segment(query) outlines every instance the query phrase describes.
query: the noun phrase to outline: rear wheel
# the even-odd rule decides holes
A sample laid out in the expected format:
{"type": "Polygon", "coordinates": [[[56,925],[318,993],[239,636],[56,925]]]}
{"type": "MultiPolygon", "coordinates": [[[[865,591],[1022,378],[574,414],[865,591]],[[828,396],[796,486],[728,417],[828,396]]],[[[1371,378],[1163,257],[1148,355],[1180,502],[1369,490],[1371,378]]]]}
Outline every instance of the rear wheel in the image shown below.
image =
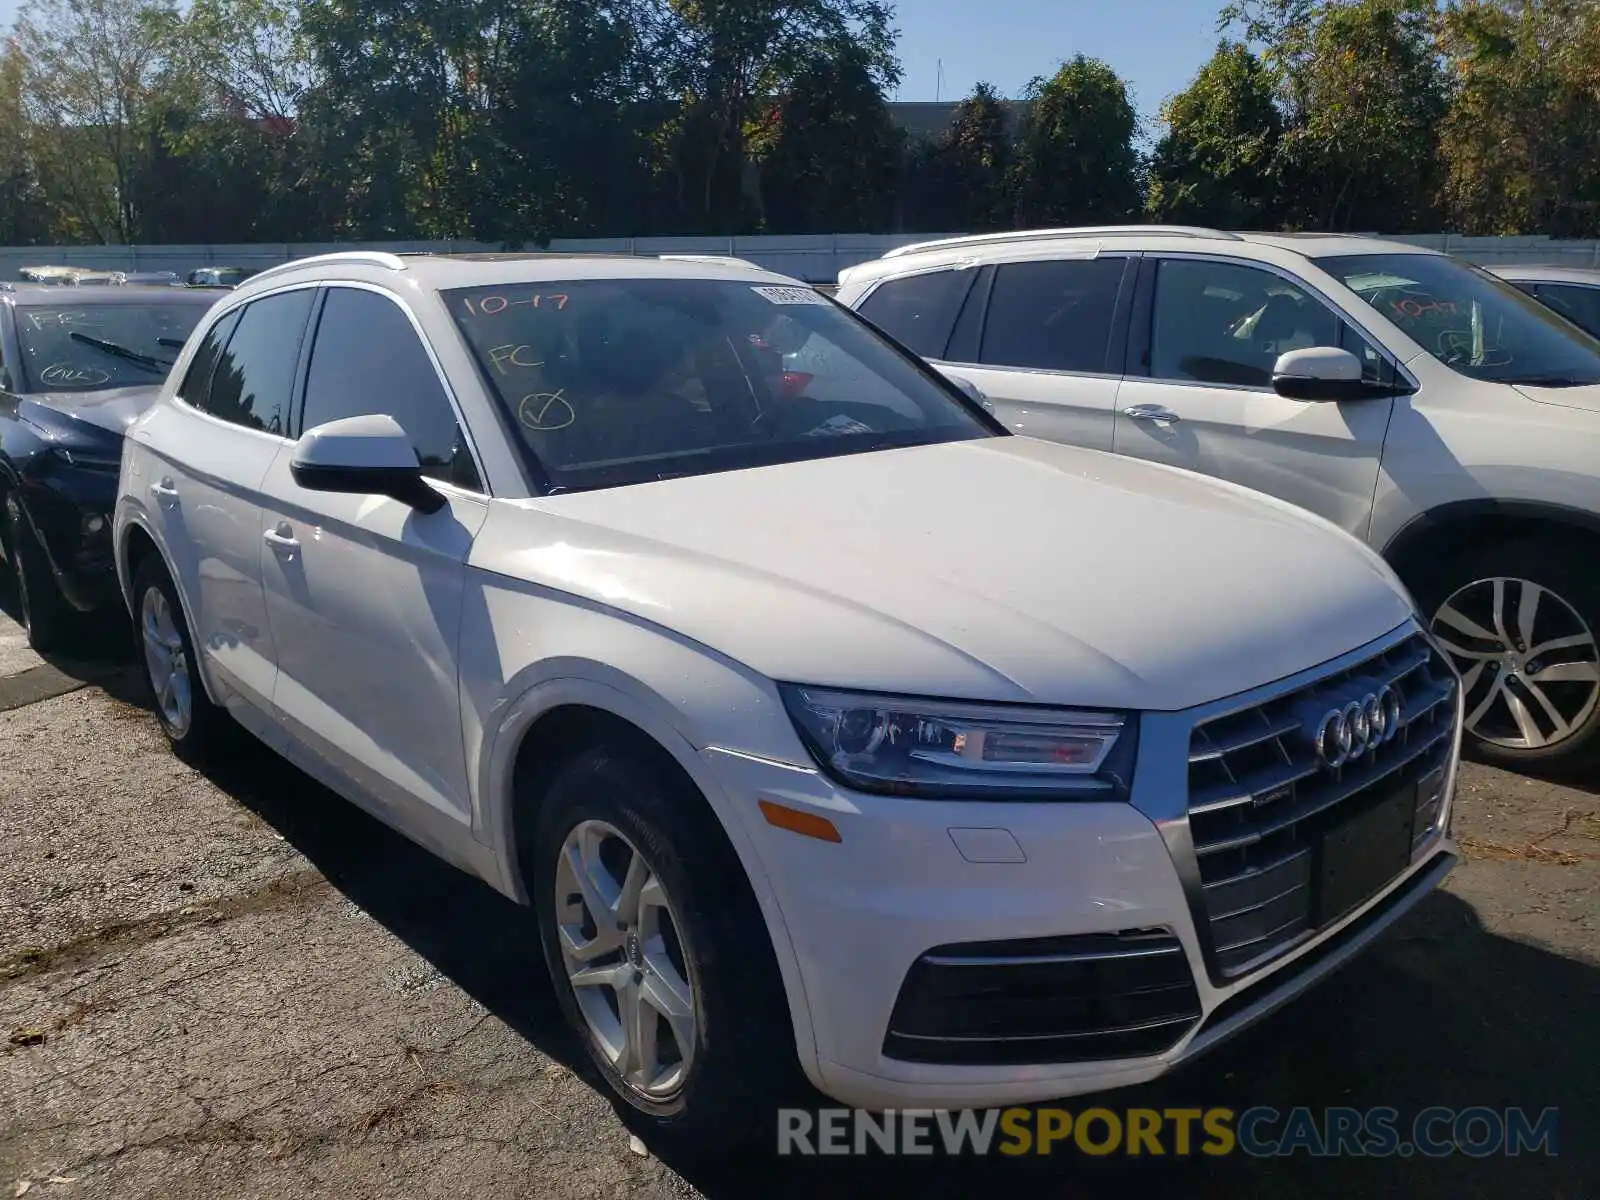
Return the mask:
{"type": "Polygon", "coordinates": [[[175,753],[195,761],[214,749],[232,730],[227,712],[210,702],[200,678],[196,656],[174,585],[162,560],[152,552],[139,563],[133,583],[134,609],[140,664],[162,729],[175,753]]]}
{"type": "Polygon", "coordinates": [[[14,577],[20,617],[30,645],[38,653],[49,653],[59,650],[68,640],[72,611],[58,588],[46,554],[38,542],[15,494],[9,492],[5,498],[5,514],[8,555],[14,569],[14,577]]]}
{"type": "Polygon", "coordinates": [[[563,1011],[610,1092],[663,1135],[682,1137],[772,1135],[775,1107],[801,1084],[792,1028],[766,926],[735,856],[704,802],[670,764],[629,747],[600,746],[579,753],[555,772],[539,804],[531,877],[545,957],[563,1011]]]}
{"type": "Polygon", "coordinates": [[[1440,570],[1417,594],[1433,630],[1462,675],[1465,694],[1465,727],[1479,757],[1505,766],[1567,772],[1600,762],[1600,581],[1593,571],[1539,542],[1520,542],[1488,546],[1465,554],[1440,570]]]}

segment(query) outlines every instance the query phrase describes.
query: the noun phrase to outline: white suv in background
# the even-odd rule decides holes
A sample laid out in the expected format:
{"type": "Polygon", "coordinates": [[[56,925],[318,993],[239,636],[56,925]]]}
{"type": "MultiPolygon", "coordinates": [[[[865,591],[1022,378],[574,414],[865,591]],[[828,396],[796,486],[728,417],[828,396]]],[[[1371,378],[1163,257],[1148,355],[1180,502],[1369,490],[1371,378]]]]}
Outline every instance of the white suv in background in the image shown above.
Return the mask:
{"type": "Polygon", "coordinates": [[[226,737],[232,716],[317,778],[446,859],[535,910],[560,1005],[612,1093],[670,1131],[766,1120],[797,1064],[823,1092],[857,1105],[943,1107],[1038,1100],[1150,1079],[1215,1044],[1337,966],[1428,893],[1456,861],[1448,830],[1461,727],[1458,682],[1390,571],[1361,544],[1291,506],[1194,475],[1015,436],[954,387],[810,287],[740,264],[530,255],[408,258],[353,252],[271,268],[224,297],[184,348],[158,402],[129,429],[115,517],[116,556],[163,730],[182,754],[204,754],[226,737]]]}
{"type": "Polygon", "coordinates": [[[1467,728],[1482,756],[1509,766],[1571,771],[1600,760],[1600,343],[1485,271],[1437,253],[1362,237],[1236,233],[1185,227],[1138,226],[1049,230],[949,239],[904,247],[840,274],[838,298],[940,369],[975,385],[1013,431],[1159,462],[1223,478],[1292,502],[1346,529],[1381,553],[1412,591],[1465,680],[1467,728]]]}

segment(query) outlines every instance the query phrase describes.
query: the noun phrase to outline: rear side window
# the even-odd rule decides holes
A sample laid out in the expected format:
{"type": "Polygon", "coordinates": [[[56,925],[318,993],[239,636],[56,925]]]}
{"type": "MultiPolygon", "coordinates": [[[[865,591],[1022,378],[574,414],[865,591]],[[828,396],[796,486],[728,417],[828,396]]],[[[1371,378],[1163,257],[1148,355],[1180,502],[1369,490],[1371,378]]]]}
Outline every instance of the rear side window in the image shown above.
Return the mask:
{"type": "Polygon", "coordinates": [[[969,270],[941,270],[888,281],[875,288],[858,309],[859,314],[921,357],[942,358],[958,312],[977,273],[969,270]]]}
{"type": "Polygon", "coordinates": [[[1600,337],[1600,289],[1578,285],[1546,284],[1537,284],[1535,294],[1539,300],[1591,334],[1600,337]]]}
{"type": "Polygon", "coordinates": [[[425,475],[478,491],[482,488],[462,431],[435,368],[409,319],[394,302],[373,292],[345,287],[330,288],[318,324],[307,376],[301,429],[307,429],[342,418],[381,412],[393,417],[409,436],[425,475]]]}
{"type": "Polygon", "coordinates": [[[177,394],[188,403],[203,410],[207,405],[212,374],[222,347],[226,344],[239,318],[240,314],[236,311],[225,316],[210,328],[192,360],[177,394]]]}
{"type": "Polygon", "coordinates": [[[1101,257],[1092,259],[1060,260],[1008,264],[999,267],[989,302],[980,359],[986,365],[1091,373],[1105,372],[1115,307],[1127,259],[1123,257],[1101,257]]]}
{"type": "Polygon", "coordinates": [[[301,289],[264,298],[247,305],[218,359],[208,395],[200,407],[219,418],[249,428],[281,436],[286,434],[295,367],[314,296],[314,289],[301,289]]]}

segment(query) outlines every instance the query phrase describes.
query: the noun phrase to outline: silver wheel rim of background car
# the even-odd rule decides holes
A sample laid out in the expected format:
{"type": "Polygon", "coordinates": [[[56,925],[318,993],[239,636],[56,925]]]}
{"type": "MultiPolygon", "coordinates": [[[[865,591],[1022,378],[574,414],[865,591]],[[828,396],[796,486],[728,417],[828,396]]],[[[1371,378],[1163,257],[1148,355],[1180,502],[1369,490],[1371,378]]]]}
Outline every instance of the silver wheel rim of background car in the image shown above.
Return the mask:
{"type": "Polygon", "coordinates": [[[173,735],[181,737],[188,730],[192,715],[192,701],[185,649],[171,608],[160,587],[147,587],[141,603],[141,631],[149,682],[164,721],[173,735]]]}
{"type": "Polygon", "coordinates": [[[1461,672],[1464,686],[1467,730],[1490,745],[1521,750],[1552,748],[1585,726],[1600,698],[1600,648],[1589,625],[1562,596],[1532,581],[1508,576],[1473,581],[1454,592],[1435,612],[1430,626],[1461,672]]]}
{"type": "Polygon", "coordinates": [[[676,913],[659,874],[626,836],[605,821],[585,820],[570,830],[561,847],[555,875],[556,929],[573,995],[599,1051],[629,1088],[653,1102],[668,1099],[683,1088],[693,1061],[697,1028],[691,975],[676,913]]]}

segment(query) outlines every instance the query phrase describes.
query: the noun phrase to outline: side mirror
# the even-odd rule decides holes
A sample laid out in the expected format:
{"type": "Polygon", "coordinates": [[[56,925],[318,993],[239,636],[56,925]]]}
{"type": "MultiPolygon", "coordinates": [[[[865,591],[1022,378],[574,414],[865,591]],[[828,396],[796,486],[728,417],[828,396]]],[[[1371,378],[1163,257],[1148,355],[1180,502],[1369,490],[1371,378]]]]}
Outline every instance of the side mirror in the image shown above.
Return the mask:
{"type": "Polygon", "coordinates": [[[947,379],[970,399],[992,415],[995,413],[994,405],[979,388],[969,380],[963,377],[954,375],[946,375],[947,379]]]}
{"type": "Polygon", "coordinates": [[[1376,390],[1364,381],[1361,361],[1352,353],[1336,347],[1307,347],[1286,352],[1277,358],[1272,375],[1272,386],[1279,395],[1292,399],[1311,401],[1343,401],[1373,397],[1376,390]]]}
{"type": "Polygon", "coordinates": [[[388,496],[425,513],[435,513],[445,505],[445,498],[425,481],[412,443],[396,421],[386,414],[369,414],[332,421],[306,431],[295,445],[290,471],[297,484],[307,490],[388,496]]]}

